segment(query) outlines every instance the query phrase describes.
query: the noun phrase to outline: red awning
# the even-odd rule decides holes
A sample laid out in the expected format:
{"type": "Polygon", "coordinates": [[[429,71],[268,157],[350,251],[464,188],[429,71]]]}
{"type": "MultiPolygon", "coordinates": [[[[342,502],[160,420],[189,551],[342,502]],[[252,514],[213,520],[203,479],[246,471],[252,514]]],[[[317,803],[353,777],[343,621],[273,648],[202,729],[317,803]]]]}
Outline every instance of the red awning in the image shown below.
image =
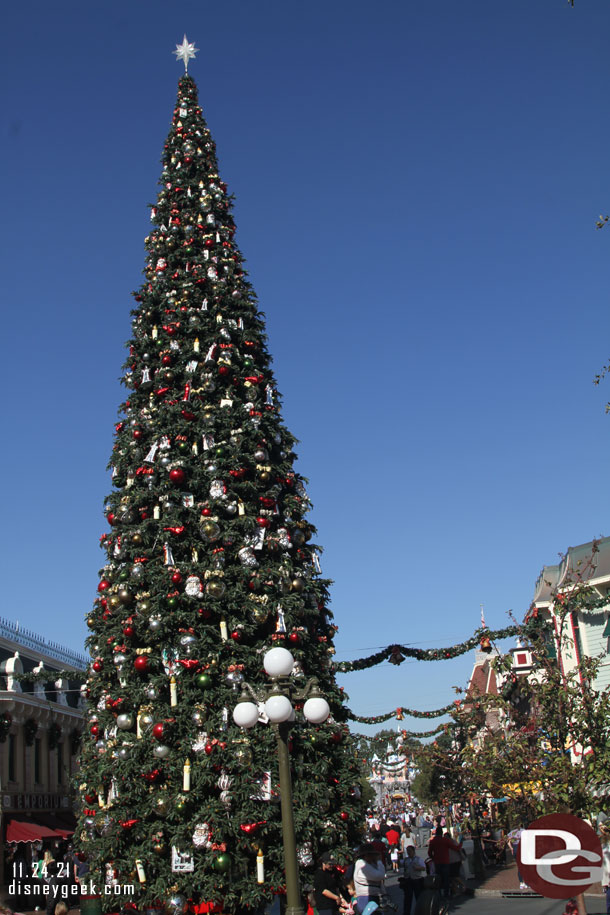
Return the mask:
{"type": "Polygon", "coordinates": [[[34,842],[39,841],[45,838],[55,838],[62,837],[60,832],[32,822],[11,820],[7,825],[6,836],[7,843],[16,842],[34,842]]]}
{"type": "Polygon", "coordinates": [[[39,811],[35,814],[37,822],[56,832],[63,838],[67,838],[74,833],[76,825],[76,819],[74,815],[71,811],[63,810],[50,813],[39,811]]]}

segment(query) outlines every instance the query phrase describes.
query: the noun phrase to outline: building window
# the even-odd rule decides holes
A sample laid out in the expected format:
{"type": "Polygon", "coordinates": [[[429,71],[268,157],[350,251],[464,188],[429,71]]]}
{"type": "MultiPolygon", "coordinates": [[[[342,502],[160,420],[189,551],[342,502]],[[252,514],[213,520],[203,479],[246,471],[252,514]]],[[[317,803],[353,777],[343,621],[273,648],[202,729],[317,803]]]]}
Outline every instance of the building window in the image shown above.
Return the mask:
{"type": "Polygon", "coordinates": [[[8,778],[9,782],[14,782],[16,779],[16,746],[15,735],[9,733],[8,738],[8,778]]]}
{"type": "Polygon", "coordinates": [[[41,738],[36,738],[34,742],[34,781],[37,785],[42,783],[41,771],[42,755],[42,743],[41,738]]]}

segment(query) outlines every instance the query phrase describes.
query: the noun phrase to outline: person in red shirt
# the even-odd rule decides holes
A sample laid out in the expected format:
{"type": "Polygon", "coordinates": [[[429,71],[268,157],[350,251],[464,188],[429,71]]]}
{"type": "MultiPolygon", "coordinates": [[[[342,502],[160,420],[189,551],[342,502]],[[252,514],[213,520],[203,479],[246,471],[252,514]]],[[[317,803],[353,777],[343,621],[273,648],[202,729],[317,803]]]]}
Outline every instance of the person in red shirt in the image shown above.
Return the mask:
{"type": "Polygon", "coordinates": [[[429,842],[428,853],[434,864],[435,872],[440,876],[441,891],[445,897],[450,895],[451,870],[449,850],[452,849],[461,853],[460,846],[447,834],[443,835],[442,827],[438,826],[435,832],[434,838],[429,842]]]}
{"type": "Polygon", "coordinates": [[[400,834],[392,824],[386,833],[386,839],[388,843],[388,848],[390,853],[390,857],[394,870],[398,870],[398,850],[400,839],[400,834]],[[394,851],[397,854],[393,854],[394,851]]]}

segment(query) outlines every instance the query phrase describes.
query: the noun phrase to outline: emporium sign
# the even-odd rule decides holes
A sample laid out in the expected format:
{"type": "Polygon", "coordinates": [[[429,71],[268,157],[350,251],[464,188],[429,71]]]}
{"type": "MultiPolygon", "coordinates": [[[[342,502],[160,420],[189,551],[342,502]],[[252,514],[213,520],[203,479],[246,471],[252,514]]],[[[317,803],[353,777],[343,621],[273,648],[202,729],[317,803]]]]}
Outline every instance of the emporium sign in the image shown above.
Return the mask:
{"type": "Polygon", "coordinates": [[[552,814],[534,821],[521,833],[517,854],[519,868],[525,883],[534,891],[545,897],[557,899],[565,899],[584,892],[594,883],[601,880],[602,853],[600,841],[594,829],[580,818],[569,814],[552,814]]]}
{"type": "Polygon", "coordinates": [[[65,795],[49,793],[21,793],[17,794],[4,794],[2,797],[2,809],[33,810],[50,810],[69,806],[69,800],[65,795]]]}

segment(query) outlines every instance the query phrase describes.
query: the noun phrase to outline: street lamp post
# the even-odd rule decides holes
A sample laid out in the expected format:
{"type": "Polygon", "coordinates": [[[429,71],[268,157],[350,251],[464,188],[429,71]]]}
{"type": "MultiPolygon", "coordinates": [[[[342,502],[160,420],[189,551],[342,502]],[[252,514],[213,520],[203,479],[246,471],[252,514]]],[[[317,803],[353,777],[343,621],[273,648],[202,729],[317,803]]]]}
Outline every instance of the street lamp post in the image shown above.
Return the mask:
{"type": "Polygon", "coordinates": [[[251,728],[257,723],[260,714],[259,705],[264,702],[264,711],[276,730],[279,769],[282,829],[286,886],[286,915],[303,915],[299,879],[293,809],[292,786],[288,740],[290,725],[295,717],[292,702],[304,701],[303,714],[310,723],[319,724],[326,720],[330,713],[329,705],[320,692],[317,679],[312,677],[301,690],[290,679],[295,660],[287,649],[275,646],[266,653],[263,660],[265,670],[272,680],[271,690],[258,691],[246,682],[242,682],[242,694],[233,712],[234,722],[243,728],[251,728]]]}

